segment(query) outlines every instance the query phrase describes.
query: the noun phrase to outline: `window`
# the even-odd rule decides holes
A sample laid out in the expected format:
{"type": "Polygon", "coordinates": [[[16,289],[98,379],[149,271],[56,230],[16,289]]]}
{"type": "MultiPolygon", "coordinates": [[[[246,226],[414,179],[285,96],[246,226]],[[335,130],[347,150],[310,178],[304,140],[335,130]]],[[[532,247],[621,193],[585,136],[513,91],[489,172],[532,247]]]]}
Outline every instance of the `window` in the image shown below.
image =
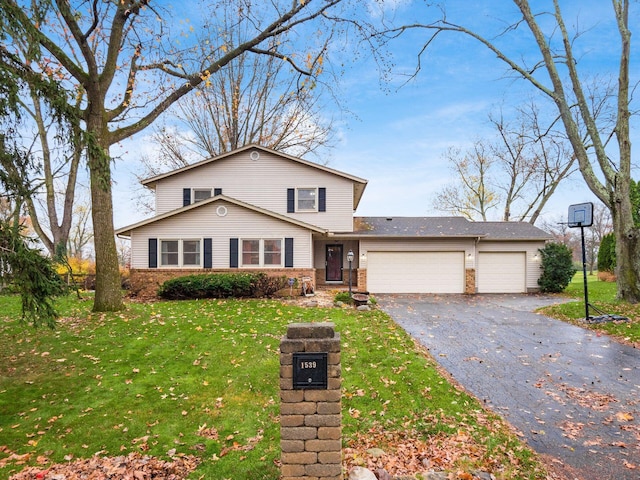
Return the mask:
{"type": "Polygon", "coordinates": [[[188,266],[200,266],[200,240],[183,240],[182,244],[183,246],[183,265],[188,266]]]}
{"type": "Polygon", "coordinates": [[[161,266],[178,266],[179,258],[179,240],[161,240],[161,266]]]}
{"type": "Polygon", "coordinates": [[[264,265],[268,265],[281,266],[282,262],[282,243],[280,239],[269,239],[264,241],[264,265]]]}
{"type": "Polygon", "coordinates": [[[205,200],[211,197],[211,189],[193,189],[193,195],[194,203],[200,201],[205,200]]]}
{"type": "Polygon", "coordinates": [[[167,267],[178,267],[182,266],[193,267],[201,267],[201,240],[190,240],[160,240],[160,266],[167,267]]]}
{"type": "Polygon", "coordinates": [[[260,246],[260,240],[242,240],[242,266],[260,266],[260,254],[259,250],[260,246]]]}
{"type": "Polygon", "coordinates": [[[242,266],[251,266],[282,267],[282,239],[248,239],[241,242],[242,248],[242,266]]]}
{"type": "Polygon", "coordinates": [[[317,211],[317,188],[298,188],[296,192],[297,194],[297,211],[317,211]]]}

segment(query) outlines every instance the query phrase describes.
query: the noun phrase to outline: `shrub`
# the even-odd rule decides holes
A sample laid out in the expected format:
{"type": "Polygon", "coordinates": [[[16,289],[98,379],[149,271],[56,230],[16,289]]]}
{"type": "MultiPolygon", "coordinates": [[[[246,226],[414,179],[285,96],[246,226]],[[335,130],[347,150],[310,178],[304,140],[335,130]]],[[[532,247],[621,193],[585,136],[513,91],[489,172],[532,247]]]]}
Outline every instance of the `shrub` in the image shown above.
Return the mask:
{"type": "Polygon", "coordinates": [[[234,298],[270,296],[285,287],[287,280],[286,276],[269,278],[265,273],[259,272],[257,273],[229,273],[192,275],[174,278],[164,282],[158,291],[158,295],[162,298],[176,300],[181,299],[234,298]]]}
{"type": "Polygon", "coordinates": [[[575,268],[572,261],[572,252],[570,248],[563,244],[557,243],[548,243],[543,249],[539,249],[542,259],[541,265],[543,271],[538,281],[541,291],[547,293],[557,293],[561,292],[566,288],[576,272],[575,268]]]}
{"type": "Polygon", "coordinates": [[[603,237],[599,247],[597,261],[597,265],[598,271],[614,272],[616,263],[616,255],[615,251],[616,245],[615,237],[614,233],[609,233],[603,237]]]}
{"type": "Polygon", "coordinates": [[[268,297],[272,296],[284,288],[288,287],[288,276],[282,276],[276,277],[267,275],[263,273],[259,273],[255,282],[256,291],[253,296],[260,297],[264,296],[268,297]]]}
{"type": "Polygon", "coordinates": [[[334,297],[334,302],[342,302],[346,304],[352,304],[353,302],[353,298],[352,300],[351,296],[348,291],[344,291],[337,293],[334,297]]]}
{"type": "Polygon", "coordinates": [[[597,277],[599,281],[608,282],[613,283],[611,282],[616,282],[616,277],[614,273],[609,271],[598,271],[597,277]]]}

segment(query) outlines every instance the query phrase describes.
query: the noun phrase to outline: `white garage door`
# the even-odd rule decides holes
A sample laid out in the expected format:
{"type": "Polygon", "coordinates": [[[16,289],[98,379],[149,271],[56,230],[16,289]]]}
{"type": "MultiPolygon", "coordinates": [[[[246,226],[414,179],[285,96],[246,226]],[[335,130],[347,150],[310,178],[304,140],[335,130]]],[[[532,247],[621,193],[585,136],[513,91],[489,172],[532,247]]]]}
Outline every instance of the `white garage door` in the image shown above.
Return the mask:
{"type": "Polygon", "coordinates": [[[373,252],[369,251],[367,255],[367,289],[374,293],[463,293],[465,276],[464,269],[464,252],[373,252]]]}
{"type": "Polygon", "coordinates": [[[526,292],[525,271],[525,252],[480,252],[479,254],[477,271],[478,275],[478,293],[519,293],[526,292]]]}

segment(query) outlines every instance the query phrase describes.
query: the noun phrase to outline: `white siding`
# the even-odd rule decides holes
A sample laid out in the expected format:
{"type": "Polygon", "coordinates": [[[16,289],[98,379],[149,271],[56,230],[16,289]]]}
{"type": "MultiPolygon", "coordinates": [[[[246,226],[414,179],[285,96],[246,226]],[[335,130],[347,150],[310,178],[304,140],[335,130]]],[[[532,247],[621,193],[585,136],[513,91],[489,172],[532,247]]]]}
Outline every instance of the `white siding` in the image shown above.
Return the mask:
{"type": "Polygon", "coordinates": [[[539,249],[544,247],[544,242],[528,241],[519,242],[515,241],[505,242],[481,242],[478,245],[478,256],[483,252],[520,252],[524,253],[525,259],[525,285],[526,291],[533,291],[539,288],[537,281],[541,273],[539,249]]]}
{"type": "Polygon", "coordinates": [[[262,151],[258,160],[250,159],[250,150],[159,180],[156,186],[156,213],[161,214],[183,206],[183,188],[221,188],[223,194],[256,206],[334,231],[353,231],[353,183],[345,178],[262,151]],[[298,187],[326,187],[326,212],[296,213],[287,213],[287,189],[298,187]]]}
{"type": "Polygon", "coordinates": [[[148,238],[169,239],[200,238],[212,238],[212,268],[229,268],[230,238],[294,238],[294,268],[312,268],[312,236],[309,230],[258,213],[229,203],[218,201],[201,208],[197,208],[137,229],[131,234],[132,268],[148,268],[148,238]],[[226,216],[218,216],[217,211],[219,206],[225,206],[227,210],[226,216]]]}

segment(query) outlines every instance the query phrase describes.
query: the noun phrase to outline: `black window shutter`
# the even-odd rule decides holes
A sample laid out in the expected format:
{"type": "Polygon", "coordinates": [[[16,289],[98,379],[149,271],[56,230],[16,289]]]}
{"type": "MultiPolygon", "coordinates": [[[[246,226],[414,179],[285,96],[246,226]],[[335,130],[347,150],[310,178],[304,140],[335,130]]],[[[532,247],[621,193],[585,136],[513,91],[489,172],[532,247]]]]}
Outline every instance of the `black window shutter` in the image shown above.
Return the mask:
{"type": "Polygon", "coordinates": [[[214,196],[222,195],[222,188],[214,188],[214,196]]]}
{"type": "Polygon", "coordinates": [[[203,263],[204,268],[212,268],[212,238],[204,238],[204,257],[203,255],[204,265],[203,263]]]}
{"type": "Polygon", "coordinates": [[[184,188],[183,191],[183,206],[187,206],[191,204],[191,189],[189,188],[184,188]]]}
{"type": "Polygon", "coordinates": [[[158,242],[156,238],[148,238],[148,263],[149,268],[157,268],[158,264],[158,242]]]}
{"type": "Polygon", "coordinates": [[[318,201],[319,199],[318,206],[318,211],[321,212],[326,212],[326,188],[322,187],[318,189],[318,201]]]}
{"type": "Polygon", "coordinates": [[[231,238],[230,241],[230,268],[238,268],[238,238],[231,238]]]}
{"type": "Polygon", "coordinates": [[[294,263],[293,259],[294,257],[293,253],[294,253],[293,249],[294,239],[292,238],[285,238],[285,265],[283,265],[287,268],[293,268],[293,263],[294,263]]]}
{"type": "Polygon", "coordinates": [[[294,213],[295,211],[295,189],[291,188],[287,188],[287,213],[294,213]]]}

